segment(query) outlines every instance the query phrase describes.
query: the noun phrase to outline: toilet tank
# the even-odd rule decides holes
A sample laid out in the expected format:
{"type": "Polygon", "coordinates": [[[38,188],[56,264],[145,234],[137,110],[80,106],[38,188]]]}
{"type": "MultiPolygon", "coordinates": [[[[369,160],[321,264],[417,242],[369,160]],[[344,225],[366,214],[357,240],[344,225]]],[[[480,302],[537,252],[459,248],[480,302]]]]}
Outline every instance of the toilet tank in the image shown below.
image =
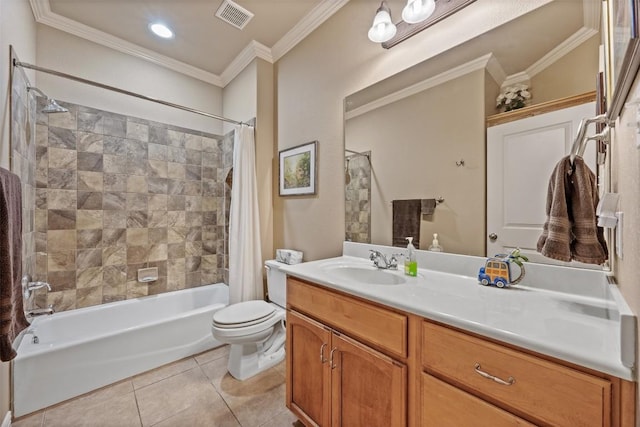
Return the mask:
{"type": "Polygon", "coordinates": [[[280,270],[281,266],[287,265],[273,260],[268,260],[264,262],[267,275],[267,282],[268,296],[270,301],[284,308],[286,307],[286,274],[280,270]]]}

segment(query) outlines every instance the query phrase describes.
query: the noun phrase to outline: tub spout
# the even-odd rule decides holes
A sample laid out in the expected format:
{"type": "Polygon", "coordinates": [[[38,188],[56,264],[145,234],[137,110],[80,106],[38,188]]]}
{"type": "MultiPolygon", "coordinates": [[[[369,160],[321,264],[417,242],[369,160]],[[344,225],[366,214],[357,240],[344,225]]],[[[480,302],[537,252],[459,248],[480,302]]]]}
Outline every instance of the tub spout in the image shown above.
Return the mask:
{"type": "Polygon", "coordinates": [[[39,308],[28,310],[26,313],[27,318],[37,317],[39,316],[46,315],[50,315],[55,313],[55,311],[52,305],[47,306],[49,307],[43,308],[39,308]]]}

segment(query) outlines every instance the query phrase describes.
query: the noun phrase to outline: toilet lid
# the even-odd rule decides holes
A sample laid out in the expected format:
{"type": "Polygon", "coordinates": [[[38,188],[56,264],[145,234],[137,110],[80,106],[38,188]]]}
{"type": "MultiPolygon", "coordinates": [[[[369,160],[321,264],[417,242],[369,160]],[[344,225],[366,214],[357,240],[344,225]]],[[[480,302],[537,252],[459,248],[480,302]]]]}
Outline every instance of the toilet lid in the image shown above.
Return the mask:
{"type": "Polygon", "coordinates": [[[256,300],[243,302],[231,305],[216,312],[213,316],[213,322],[218,325],[225,327],[244,326],[261,322],[274,315],[275,309],[272,305],[262,300],[256,300]]]}

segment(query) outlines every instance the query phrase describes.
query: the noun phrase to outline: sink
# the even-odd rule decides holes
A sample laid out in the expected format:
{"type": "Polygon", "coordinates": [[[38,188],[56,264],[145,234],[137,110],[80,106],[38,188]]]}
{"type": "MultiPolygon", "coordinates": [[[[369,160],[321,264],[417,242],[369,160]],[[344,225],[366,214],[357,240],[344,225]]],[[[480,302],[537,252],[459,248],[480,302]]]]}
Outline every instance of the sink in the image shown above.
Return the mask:
{"type": "Polygon", "coordinates": [[[400,274],[397,270],[383,270],[367,266],[356,266],[343,265],[339,266],[332,266],[327,268],[327,273],[338,279],[346,280],[365,284],[376,285],[397,285],[406,283],[406,278],[400,274]]]}

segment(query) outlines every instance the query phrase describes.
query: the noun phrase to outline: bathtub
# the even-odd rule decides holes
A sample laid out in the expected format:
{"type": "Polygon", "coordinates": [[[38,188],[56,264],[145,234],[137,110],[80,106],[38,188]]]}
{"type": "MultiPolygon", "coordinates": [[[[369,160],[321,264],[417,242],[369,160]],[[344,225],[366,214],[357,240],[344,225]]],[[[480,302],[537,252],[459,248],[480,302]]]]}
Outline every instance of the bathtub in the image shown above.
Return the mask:
{"type": "Polygon", "coordinates": [[[18,417],[173,361],[222,345],[213,338],[210,330],[213,313],[228,304],[228,287],[222,283],[63,312],[36,318],[26,332],[22,334],[13,366],[14,415],[18,417]],[[33,343],[33,333],[38,337],[38,343],[33,343]]]}

